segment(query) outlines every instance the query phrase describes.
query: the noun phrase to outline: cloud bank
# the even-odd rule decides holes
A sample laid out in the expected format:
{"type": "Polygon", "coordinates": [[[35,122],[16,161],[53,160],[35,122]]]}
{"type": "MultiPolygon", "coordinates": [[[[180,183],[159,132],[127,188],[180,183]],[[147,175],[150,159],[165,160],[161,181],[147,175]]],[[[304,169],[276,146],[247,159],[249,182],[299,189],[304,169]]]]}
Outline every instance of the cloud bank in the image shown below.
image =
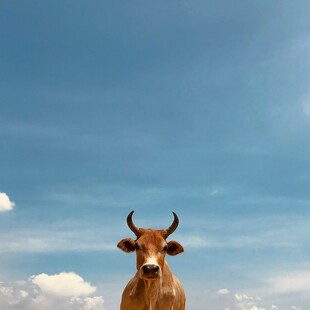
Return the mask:
{"type": "Polygon", "coordinates": [[[96,290],[96,288],[92,286],[81,277],[73,272],[63,272],[55,275],[40,274],[32,276],[26,281],[18,281],[11,283],[0,282],[0,309],[5,310],[15,310],[19,309],[28,310],[55,310],[104,310],[104,301],[102,296],[92,296],[96,290]]]}
{"type": "Polygon", "coordinates": [[[295,305],[291,305],[284,307],[267,302],[258,296],[253,296],[250,294],[239,292],[232,292],[226,288],[222,288],[212,295],[214,296],[209,295],[209,299],[210,303],[212,309],[225,310],[304,310],[300,307],[295,305]]]}
{"type": "Polygon", "coordinates": [[[15,203],[10,200],[9,196],[5,193],[0,192],[0,212],[4,212],[11,211],[15,205],[15,203]]]}

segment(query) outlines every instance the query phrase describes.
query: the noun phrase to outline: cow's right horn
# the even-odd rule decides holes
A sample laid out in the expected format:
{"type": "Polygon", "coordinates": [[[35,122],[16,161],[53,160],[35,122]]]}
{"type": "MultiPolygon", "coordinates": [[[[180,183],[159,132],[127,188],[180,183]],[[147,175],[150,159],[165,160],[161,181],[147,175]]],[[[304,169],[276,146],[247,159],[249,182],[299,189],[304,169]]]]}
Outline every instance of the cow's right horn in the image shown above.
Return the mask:
{"type": "Polygon", "coordinates": [[[138,238],[140,234],[139,229],[133,222],[132,217],[132,216],[134,212],[134,210],[130,212],[127,217],[127,222],[128,226],[134,233],[138,238]]]}

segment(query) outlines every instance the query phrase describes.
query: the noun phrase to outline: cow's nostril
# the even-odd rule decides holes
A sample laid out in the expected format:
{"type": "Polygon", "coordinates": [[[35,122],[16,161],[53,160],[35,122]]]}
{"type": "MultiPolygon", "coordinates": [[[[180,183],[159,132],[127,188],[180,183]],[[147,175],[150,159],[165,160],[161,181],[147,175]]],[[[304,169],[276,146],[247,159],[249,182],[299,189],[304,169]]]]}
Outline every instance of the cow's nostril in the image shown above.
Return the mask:
{"type": "Polygon", "coordinates": [[[143,271],[145,275],[155,275],[157,274],[159,270],[159,266],[157,265],[152,264],[148,264],[143,266],[143,271]]]}

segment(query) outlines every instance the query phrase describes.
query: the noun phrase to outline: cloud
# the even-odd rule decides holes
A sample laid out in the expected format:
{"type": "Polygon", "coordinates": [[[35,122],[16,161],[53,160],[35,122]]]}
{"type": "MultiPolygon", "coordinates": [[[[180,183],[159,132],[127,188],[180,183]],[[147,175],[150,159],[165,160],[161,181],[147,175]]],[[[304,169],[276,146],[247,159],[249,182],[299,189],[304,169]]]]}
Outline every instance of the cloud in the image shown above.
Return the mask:
{"type": "Polygon", "coordinates": [[[216,242],[217,241],[211,240],[211,236],[208,240],[199,236],[195,235],[189,235],[191,236],[185,235],[184,235],[180,237],[180,241],[182,244],[184,246],[188,248],[210,248],[217,247],[221,246],[216,242]]]}
{"type": "Polygon", "coordinates": [[[92,286],[81,277],[73,272],[64,272],[54,275],[41,274],[32,276],[26,281],[18,281],[11,283],[0,282],[0,309],[7,310],[11,309],[36,310],[55,310],[104,310],[104,300],[102,296],[92,296],[96,290],[96,288],[92,286]]]}
{"type": "Polygon", "coordinates": [[[267,310],[266,308],[262,307],[259,306],[258,303],[261,302],[261,298],[257,297],[252,297],[245,294],[236,294],[234,295],[235,299],[235,302],[236,310],[267,310]]]}
{"type": "Polygon", "coordinates": [[[302,108],[304,115],[308,118],[306,119],[310,120],[310,94],[307,94],[302,102],[302,108]]]}
{"type": "Polygon", "coordinates": [[[213,309],[218,309],[218,310],[222,309],[237,310],[278,310],[278,307],[274,305],[266,306],[260,297],[254,297],[250,295],[243,293],[236,292],[236,293],[231,292],[227,289],[221,289],[216,292],[216,297],[213,298],[214,302],[213,309]]]}
{"type": "Polygon", "coordinates": [[[5,193],[0,193],[0,212],[4,212],[12,210],[15,205],[15,203],[10,200],[9,196],[5,193]]]}
{"type": "Polygon", "coordinates": [[[35,284],[39,286],[42,292],[46,295],[66,297],[81,296],[87,296],[95,292],[96,288],[91,286],[90,284],[84,281],[82,277],[72,272],[67,273],[63,271],[62,273],[53,275],[43,274],[36,275],[31,277],[31,281],[35,284]]]}
{"type": "MultiPolygon", "coordinates": [[[[265,298],[263,299],[257,296],[253,296],[254,294],[246,292],[233,292],[225,288],[212,293],[208,296],[206,301],[210,306],[214,310],[273,310],[301,310],[310,308],[303,304],[303,307],[291,305],[284,301],[283,295],[278,296],[272,292],[272,296],[269,294],[265,295],[265,298]],[[277,302],[282,304],[277,306],[275,303],[271,303],[271,298],[276,298],[277,302]]],[[[292,301],[292,295],[290,295],[289,302],[290,304],[292,301]]],[[[297,297],[296,301],[302,302],[298,296],[297,297]]],[[[269,292],[271,289],[269,286],[269,292]]],[[[199,309],[199,306],[196,308],[199,309]]]]}
{"type": "Polygon", "coordinates": [[[229,294],[230,291],[228,289],[224,288],[225,289],[220,289],[217,291],[217,295],[225,295],[229,294]]]}
{"type": "Polygon", "coordinates": [[[289,293],[296,292],[305,293],[310,293],[310,272],[304,271],[294,271],[288,273],[271,278],[268,281],[273,291],[276,293],[284,294],[289,293]]]}
{"type": "Polygon", "coordinates": [[[307,36],[303,36],[297,40],[295,40],[293,44],[289,48],[287,51],[286,55],[297,58],[302,59],[303,57],[303,64],[309,66],[310,64],[309,51],[310,53],[310,38],[308,34],[307,36]]]}
{"type": "Polygon", "coordinates": [[[3,232],[0,235],[0,251],[7,253],[21,253],[25,252],[40,253],[65,252],[104,251],[110,251],[117,250],[115,243],[104,236],[103,237],[101,232],[94,229],[93,231],[89,230],[77,231],[76,229],[72,230],[57,230],[56,228],[53,230],[43,230],[39,229],[29,230],[25,230],[10,232],[3,232]],[[102,235],[102,238],[97,237],[102,235]]]}
{"type": "MultiPolygon", "coordinates": [[[[249,231],[247,231],[240,233],[233,232],[229,234],[225,235],[221,233],[214,234],[211,230],[206,232],[205,236],[191,235],[180,235],[179,239],[182,244],[188,248],[230,248],[234,249],[249,248],[266,248],[270,247],[289,248],[295,248],[302,245],[307,240],[305,236],[300,234],[301,226],[292,229],[284,240],[282,236],[287,234],[287,230],[283,228],[266,228],[264,232],[261,228],[251,231],[250,228],[246,227],[249,231]]],[[[308,231],[308,228],[304,229],[308,231]]]]}

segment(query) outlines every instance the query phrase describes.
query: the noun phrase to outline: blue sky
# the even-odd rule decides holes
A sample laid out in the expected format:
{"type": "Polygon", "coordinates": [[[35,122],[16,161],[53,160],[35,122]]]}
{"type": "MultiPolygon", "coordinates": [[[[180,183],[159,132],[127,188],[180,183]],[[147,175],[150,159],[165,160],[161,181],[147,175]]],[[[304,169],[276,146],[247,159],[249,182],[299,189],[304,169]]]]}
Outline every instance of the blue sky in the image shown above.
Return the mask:
{"type": "Polygon", "coordinates": [[[30,309],[54,307],[60,299],[65,308],[82,309],[117,309],[122,289],[135,270],[135,258],[116,249],[116,244],[121,238],[132,236],[125,222],[127,214],[134,209],[137,226],[163,228],[171,223],[173,210],[180,216],[180,226],[173,236],[187,249],[184,254],[168,259],[172,268],[182,281],[187,293],[188,309],[237,310],[304,310],[310,308],[310,159],[310,5],[308,1],[133,1],[30,1],[0,1],[0,139],[1,143],[0,162],[0,304],[3,308],[30,309]],[[54,291],[53,280],[60,282],[83,283],[73,292],[60,293],[54,291]],[[77,304],[69,304],[73,295],[77,304]]]}

